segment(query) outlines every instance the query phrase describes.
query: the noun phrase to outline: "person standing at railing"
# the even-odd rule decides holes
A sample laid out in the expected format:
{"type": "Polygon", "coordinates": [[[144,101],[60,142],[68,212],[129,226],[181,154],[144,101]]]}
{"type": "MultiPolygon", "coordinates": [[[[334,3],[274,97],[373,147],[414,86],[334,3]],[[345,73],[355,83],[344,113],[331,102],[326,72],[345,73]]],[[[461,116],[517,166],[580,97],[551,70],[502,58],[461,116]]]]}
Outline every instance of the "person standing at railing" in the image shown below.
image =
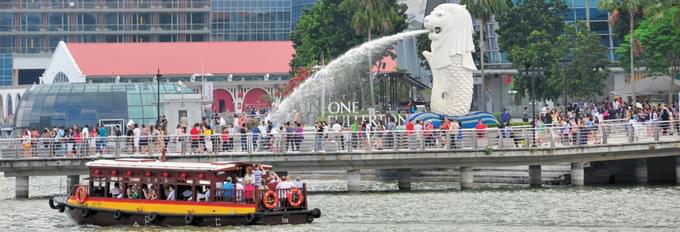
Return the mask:
{"type": "Polygon", "coordinates": [[[316,121],[314,126],[315,128],[315,148],[317,151],[321,151],[322,149],[322,143],[323,131],[323,127],[319,121],[316,121]]]}
{"type": "Polygon", "coordinates": [[[106,153],[107,141],[108,132],[106,128],[103,125],[99,127],[98,134],[100,142],[100,147],[99,151],[102,155],[106,153]]]}
{"type": "Polygon", "coordinates": [[[80,156],[80,153],[82,145],[81,131],[80,130],[75,124],[73,127],[74,132],[73,134],[74,144],[75,142],[73,152],[76,157],[80,156]]]}
{"type": "Polygon", "coordinates": [[[190,154],[197,154],[199,150],[199,142],[200,138],[199,134],[200,134],[199,124],[197,123],[195,123],[190,131],[191,149],[190,154]]]}
{"type": "Polygon", "coordinates": [[[475,127],[477,133],[477,137],[479,138],[483,138],[486,130],[487,129],[487,125],[484,123],[482,119],[478,119],[478,121],[475,127]]]}
{"type": "Polygon", "coordinates": [[[66,146],[67,152],[66,151],[67,156],[71,157],[74,156],[75,152],[75,142],[74,135],[75,133],[74,128],[70,127],[69,127],[65,137],[66,142],[66,146]]]}
{"type": "Polygon", "coordinates": [[[462,140],[462,133],[460,129],[460,124],[457,120],[452,120],[449,124],[449,138],[450,148],[452,149],[456,149],[457,147],[457,142],[459,139],[462,140]]]}
{"type": "Polygon", "coordinates": [[[503,108],[502,112],[500,116],[501,116],[501,122],[505,125],[509,126],[510,124],[511,115],[510,114],[507,110],[506,108],[503,108]]]}
{"type": "Polygon", "coordinates": [[[359,139],[359,133],[360,129],[356,119],[355,119],[350,126],[351,132],[351,144],[352,148],[357,148],[359,139]]]}
{"type": "Polygon", "coordinates": [[[413,121],[409,121],[406,125],[405,127],[407,139],[408,147],[411,150],[415,150],[416,142],[415,130],[415,126],[413,121]]]}
{"type": "Polygon", "coordinates": [[[662,135],[667,135],[669,131],[668,129],[669,127],[669,120],[671,120],[671,116],[669,111],[667,107],[664,104],[661,109],[661,121],[662,121],[660,125],[662,130],[662,135]]]}
{"type": "Polygon", "coordinates": [[[37,152],[39,145],[39,141],[40,135],[37,129],[36,128],[32,128],[31,133],[31,146],[32,152],[33,154],[37,153],[37,152]]]}
{"type": "Polygon", "coordinates": [[[431,121],[429,119],[425,124],[423,132],[425,143],[425,147],[432,147],[433,145],[433,132],[434,128],[431,121]]]}
{"type": "Polygon", "coordinates": [[[205,147],[205,152],[210,153],[214,152],[213,151],[213,144],[212,137],[213,133],[211,129],[210,125],[205,125],[203,128],[203,135],[205,147]]]}
{"type": "Polygon", "coordinates": [[[62,125],[57,130],[55,137],[55,144],[56,150],[60,156],[65,156],[66,150],[64,143],[65,132],[62,125]]]}
{"type": "Polygon", "coordinates": [[[24,158],[28,158],[32,156],[31,151],[32,153],[31,143],[32,145],[32,139],[30,130],[24,129],[22,132],[22,143],[24,154],[24,158]]]}
{"type": "Polygon", "coordinates": [[[301,150],[301,145],[304,139],[303,131],[303,127],[302,123],[298,122],[296,122],[295,135],[296,139],[295,140],[297,152],[301,150]]]}
{"type": "Polygon", "coordinates": [[[82,144],[81,148],[82,150],[81,152],[82,156],[86,156],[88,155],[89,147],[89,138],[90,134],[89,130],[88,125],[85,125],[81,130],[80,136],[81,138],[82,144]]]}
{"type": "Polygon", "coordinates": [[[424,129],[423,122],[419,120],[416,120],[416,122],[414,126],[414,128],[416,139],[417,148],[420,149],[422,148],[422,145],[424,145],[424,135],[423,131],[424,129]]]}

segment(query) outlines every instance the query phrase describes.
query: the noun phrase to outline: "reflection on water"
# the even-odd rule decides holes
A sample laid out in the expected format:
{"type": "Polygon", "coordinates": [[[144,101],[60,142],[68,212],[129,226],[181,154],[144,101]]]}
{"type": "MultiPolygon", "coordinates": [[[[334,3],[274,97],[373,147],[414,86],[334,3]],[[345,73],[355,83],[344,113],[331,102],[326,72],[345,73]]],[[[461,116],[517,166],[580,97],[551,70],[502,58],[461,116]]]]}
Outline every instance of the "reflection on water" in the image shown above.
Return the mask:
{"type": "MultiPolygon", "coordinates": [[[[512,187],[486,188],[469,191],[452,190],[456,183],[426,183],[414,182],[414,189],[445,189],[440,191],[382,192],[354,194],[340,193],[318,193],[310,196],[310,208],[321,208],[323,216],[312,224],[302,225],[204,228],[185,227],[171,228],[147,228],[148,231],[167,230],[220,231],[429,231],[436,229],[440,231],[561,231],[645,231],[680,231],[680,186],[640,187],[588,187],[580,189],[561,187],[534,189],[523,187],[512,187]]],[[[47,196],[58,194],[64,187],[65,177],[31,177],[31,200],[14,200],[14,178],[0,176],[0,231],[138,231],[133,227],[118,227],[104,228],[76,225],[63,214],[49,208],[47,204],[47,196]]],[[[333,191],[345,189],[345,181],[310,181],[309,185],[316,191],[333,191]]],[[[365,188],[376,190],[396,190],[396,183],[365,182],[365,188]]]]}

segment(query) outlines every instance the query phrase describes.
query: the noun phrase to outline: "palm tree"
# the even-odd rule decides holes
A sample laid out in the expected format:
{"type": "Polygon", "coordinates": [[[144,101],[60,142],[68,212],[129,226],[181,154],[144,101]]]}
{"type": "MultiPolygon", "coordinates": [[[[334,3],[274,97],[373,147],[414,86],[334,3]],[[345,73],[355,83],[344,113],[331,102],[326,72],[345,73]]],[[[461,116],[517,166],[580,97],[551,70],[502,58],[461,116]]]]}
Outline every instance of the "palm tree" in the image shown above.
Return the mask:
{"type": "MultiPolygon", "coordinates": [[[[356,10],[353,15],[351,21],[351,25],[357,35],[367,34],[368,38],[368,41],[371,41],[372,33],[376,30],[380,35],[391,33],[400,18],[398,11],[393,9],[394,5],[393,6],[394,1],[386,0],[346,0],[339,6],[349,10],[360,9],[366,9],[364,10],[356,10]]],[[[369,66],[369,76],[370,106],[373,107],[375,103],[373,84],[373,80],[370,76],[371,69],[373,65],[370,52],[368,53],[369,66]]]]}
{"type": "Polygon", "coordinates": [[[602,0],[598,2],[598,8],[602,10],[610,11],[609,22],[612,27],[617,23],[620,16],[621,11],[627,11],[629,15],[629,23],[630,47],[630,78],[631,76],[630,82],[632,86],[632,103],[636,102],[635,79],[634,62],[634,58],[637,54],[639,55],[640,48],[639,43],[635,40],[634,35],[634,22],[636,14],[640,9],[644,0],[602,0]]]}
{"type": "Polygon", "coordinates": [[[485,27],[494,15],[501,14],[510,8],[507,0],[461,0],[460,3],[461,5],[465,5],[471,15],[480,21],[479,32],[480,64],[480,71],[482,78],[482,91],[480,92],[482,101],[480,104],[481,106],[486,105],[483,103],[485,98],[484,94],[485,90],[483,88],[485,80],[484,64],[485,46],[484,33],[485,27]]]}

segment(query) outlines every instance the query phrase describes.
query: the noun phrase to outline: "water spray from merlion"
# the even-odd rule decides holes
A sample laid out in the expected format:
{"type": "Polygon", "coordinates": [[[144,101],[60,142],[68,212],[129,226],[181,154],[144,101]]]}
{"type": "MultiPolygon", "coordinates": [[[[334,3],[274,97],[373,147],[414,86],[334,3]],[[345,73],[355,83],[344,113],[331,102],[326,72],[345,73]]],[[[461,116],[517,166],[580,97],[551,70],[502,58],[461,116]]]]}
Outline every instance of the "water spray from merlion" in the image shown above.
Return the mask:
{"type": "Polygon", "coordinates": [[[267,119],[280,123],[290,120],[288,113],[295,111],[296,107],[305,102],[322,97],[322,90],[325,86],[328,95],[333,94],[333,91],[337,91],[334,85],[338,80],[347,80],[347,78],[355,78],[357,68],[363,68],[364,66],[358,67],[358,64],[366,63],[370,54],[372,65],[376,61],[382,59],[385,51],[403,38],[420,35],[429,32],[426,30],[418,30],[404,32],[374,40],[365,43],[348,51],[308,78],[301,84],[279,104],[275,107],[267,119]]]}

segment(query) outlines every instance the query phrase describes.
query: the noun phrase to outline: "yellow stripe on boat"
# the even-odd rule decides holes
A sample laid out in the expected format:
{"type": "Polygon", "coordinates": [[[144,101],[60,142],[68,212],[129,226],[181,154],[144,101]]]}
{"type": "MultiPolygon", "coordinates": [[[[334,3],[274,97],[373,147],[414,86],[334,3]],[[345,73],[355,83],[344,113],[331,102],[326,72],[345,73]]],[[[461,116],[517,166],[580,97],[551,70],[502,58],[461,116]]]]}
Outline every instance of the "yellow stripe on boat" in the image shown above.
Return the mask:
{"type": "Polygon", "coordinates": [[[89,198],[82,204],[73,198],[69,198],[67,202],[69,205],[86,207],[91,209],[95,209],[110,211],[120,210],[121,212],[132,213],[148,213],[167,214],[184,215],[188,214],[199,215],[241,215],[252,214],[256,212],[256,208],[254,204],[234,204],[201,202],[181,201],[149,200],[136,200],[122,199],[100,198],[89,198]]]}

